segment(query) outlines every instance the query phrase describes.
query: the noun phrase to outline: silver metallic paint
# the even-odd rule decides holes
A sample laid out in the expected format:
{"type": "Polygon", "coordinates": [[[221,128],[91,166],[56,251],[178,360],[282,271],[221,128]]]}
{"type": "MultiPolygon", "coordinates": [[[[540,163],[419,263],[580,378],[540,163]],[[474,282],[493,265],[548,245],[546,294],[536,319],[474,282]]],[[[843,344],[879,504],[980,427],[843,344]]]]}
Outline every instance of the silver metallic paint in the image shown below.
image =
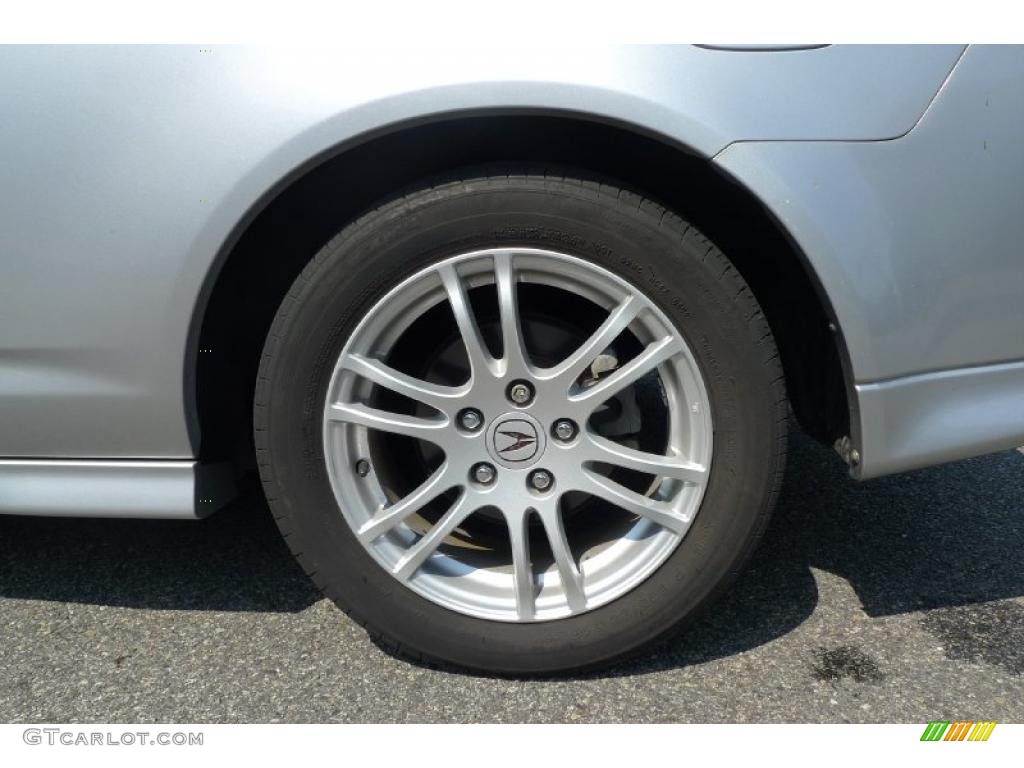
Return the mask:
{"type": "Polygon", "coordinates": [[[210,514],[231,498],[234,492],[230,468],[224,465],[200,466],[194,461],[5,460],[0,460],[0,514],[126,518],[148,517],[190,519],[210,514]]]}
{"type": "Polygon", "coordinates": [[[511,109],[567,111],[632,124],[709,156],[733,141],[756,139],[879,139],[902,134],[916,122],[960,53],[960,46],[833,48],[772,54],[714,51],[693,47],[521,50],[395,51],[219,48],[205,54],[192,47],[6,47],[0,48],[0,148],[4,195],[0,210],[0,243],[5,279],[0,285],[0,456],[147,458],[192,458],[195,448],[182,373],[189,369],[192,310],[201,304],[219,251],[235,227],[270,189],[308,161],[375,131],[434,116],[511,109]]]}
{"type": "Polygon", "coordinates": [[[861,479],[1015,447],[1024,442],[1024,362],[1012,363],[936,372],[857,386],[859,404],[862,462],[853,471],[861,479]]]}
{"type": "Polygon", "coordinates": [[[885,142],[736,143],[719,154],[714,161],[765,201],[802,249],[832,302],[847,344],[855,380],[859,413],[854,438],[863,460],[854,473],[863,478],[1015,446],[1024,442],[1024,409],[1017,408],[1023,379],[1004,364],[1024,361],[1024,53],[1021,47],[971,47],[916,128],[905,137],[885,142]],[[895,407],[912,401],[914,408],[895,407]]]}
{"type": "MultiPolygon", "coordinates": [[[[532,50],[396,51],[218,48],[206,55],[191,47],[6,47],[0,48],[0,184],[0,456],[45,459],[193,459],[195,435],[189,432],[190,331],[232,232],[278,184],[315,159],[409,122],[506,110],[571,113],[630,125],[711,158],[760,197],[799,243],[837,313],[856,381],[854,440],[862,456],[862,477],[1024,443],[1016,364],[1024,359],[1022,326],[1024,195],[1024,54],[1019,47],[972,47],[961,57],[961,46],[836,46],[800,51],[724,51],[694,47],[532,50]]],[[[20,473],[0,473],[0,509],[9,510],[20,473]]],[[[66,462],[53,466],[56,478],[75,471],[66,462]]],[[[115,472],[109,482],[132,482],[115,472]]]]}

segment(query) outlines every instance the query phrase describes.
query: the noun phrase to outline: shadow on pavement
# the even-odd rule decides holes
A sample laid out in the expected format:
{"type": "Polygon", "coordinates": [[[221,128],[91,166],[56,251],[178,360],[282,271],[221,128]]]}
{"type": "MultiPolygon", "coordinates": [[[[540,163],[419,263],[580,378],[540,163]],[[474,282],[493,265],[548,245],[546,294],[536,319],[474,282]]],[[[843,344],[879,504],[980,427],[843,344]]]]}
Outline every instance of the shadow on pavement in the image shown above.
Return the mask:
{"type": "Polygon", "coordinates": [[[614,670],[610,674],[634,674],[707,661],[759,646],[792,630],[810,616],[818,601],[811,567],[828,571],[848,580],[869,617],[922,611],[922,627],[942,639],[951,658],[994,661],[1014,672],[1024,672],[1024,606],[993,602],[1024,596],[1024,497],[1021,493],[1024,456],[1012,451],[861,483],[848,478],[845,466],[824,447],[795,431],[790,437],[790,453],[784,487],[773,520],[757,553],[730,592],[690,629],[657,651],[614,670]]]}
{"type": "Polygon", "coordinates": [[[291,557],[256,486],[229,506],[204,521],[95,520],[64,518],[0,517],[0,597],[30,599],[150,609],[276,612],[299,612],[321,598],[319,593],[291,557]]]}
{"type": "MultiPolygon", "coordinates": [[[[960,617],[982,627],[978,648],[960,637],[962,657],[980,656],[1024,639],[1024,607],[978,604],[1024,596],[1024,501],[1020,492],[1024,458],[1014,451],[864,483],[853,482],[831,451],[794,432],[785,486],[773,522],[746,572],[706,616],[670,644],[631,663],[601,674],[631,674],[702,662],[754,648],[791,631],[813,613],[818,597],[811,567],[830,571],[849,581],[870,617],[926,610],[925,628],[944,636],[955,647],[960,617]],[[985,636],[985,622],[996,629],[985,636]]],[[[299,612],[321,598],[292,560],[256,487],[245,497],[204,522],[84,520],[0,516],[0,597],[158,609],[275,612],[299,612]]]]}

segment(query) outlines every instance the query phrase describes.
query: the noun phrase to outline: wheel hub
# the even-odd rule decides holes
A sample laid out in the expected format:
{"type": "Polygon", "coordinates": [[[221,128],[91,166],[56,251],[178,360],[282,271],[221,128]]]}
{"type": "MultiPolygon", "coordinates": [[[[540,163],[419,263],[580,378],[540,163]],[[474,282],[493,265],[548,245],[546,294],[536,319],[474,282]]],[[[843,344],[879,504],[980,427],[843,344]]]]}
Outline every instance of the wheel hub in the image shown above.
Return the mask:
{"type": "Polygon", "coordinates": [[[545,433],[540,423],[527,413],[510,412],[501,415],[493,421],[486,433],[486,449],[495,462],[510,470],[523,470],[537,463],[544,455],[546,444],[545,433]]]}

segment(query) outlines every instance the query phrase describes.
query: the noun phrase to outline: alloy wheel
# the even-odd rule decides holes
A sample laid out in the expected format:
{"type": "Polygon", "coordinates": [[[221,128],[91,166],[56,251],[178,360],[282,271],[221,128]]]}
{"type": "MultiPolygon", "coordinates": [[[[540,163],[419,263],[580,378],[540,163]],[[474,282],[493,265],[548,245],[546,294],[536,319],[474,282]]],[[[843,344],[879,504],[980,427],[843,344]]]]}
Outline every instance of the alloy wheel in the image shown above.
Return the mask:
{"type": "Polygon", "coordinates": [[[545,621],[585,613],[624,594],[650,576],[676,548],[693,522],[708,482],[712,453],[711,411],[704,380],[684,337],[652,300],[617,275],[572,255],[540,249],[510,248],[475,251],[451,257],[415,273],[374,304],[343,347],[328,385],[323,421],[324,453],[331,485],[342,513],[361,544],[397,581],[437,604],[477,618],[511,622],[545,621]],[[544,340],[554,336],[550,322],[576,330],[571,339],[544,351],[544,340]],[[664,434],[652,451],[642,438],[653,432],[664,434]],[[412,348],[420,360],[414,364],[400,350],[412,348]]]}

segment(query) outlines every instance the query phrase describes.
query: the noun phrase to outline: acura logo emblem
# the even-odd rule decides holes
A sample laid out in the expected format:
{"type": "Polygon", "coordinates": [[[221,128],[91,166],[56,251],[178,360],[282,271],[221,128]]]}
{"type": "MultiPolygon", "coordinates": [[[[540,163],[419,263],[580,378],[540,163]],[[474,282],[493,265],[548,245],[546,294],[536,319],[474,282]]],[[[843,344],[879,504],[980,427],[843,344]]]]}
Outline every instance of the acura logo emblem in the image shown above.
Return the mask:
{"type": "Polygon", "coordinates": [[[532,445],[536,444],[536,438],[535,434],[528,434],[523,432],[511,430],[498,430],[498,434],[506,436],[514,440],[510,444],[498,449],[498,452],[504,454],[532,445]]]}
{"type": "Polygon", "coordinates": [[[541,426],[534,418],[525,413],[511,412],[498,417],[491,425],[487,433],[487,447],[490,454],[499,464],[514,469],[524,468],[538,460],[543,453],[545,441],[541,426]]]}

